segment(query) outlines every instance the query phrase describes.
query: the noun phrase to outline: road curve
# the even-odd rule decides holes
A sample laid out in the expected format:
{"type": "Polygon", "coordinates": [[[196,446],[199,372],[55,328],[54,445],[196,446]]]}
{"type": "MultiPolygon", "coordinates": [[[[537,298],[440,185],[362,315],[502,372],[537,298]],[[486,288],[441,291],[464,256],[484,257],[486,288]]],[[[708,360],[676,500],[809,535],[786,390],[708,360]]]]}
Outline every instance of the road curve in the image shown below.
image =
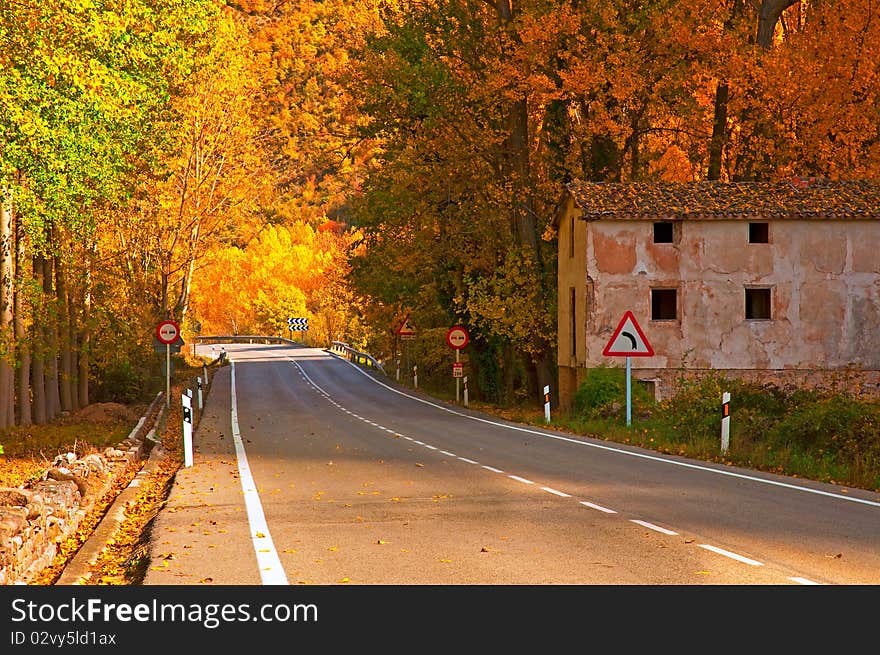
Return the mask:
{"type": "Polygon", "coordinates": [[[410,391],[322,349],[276,345],[227,344],[231,364],[217,371],[194,442],[194,466],[180,469],[168,501],[151,528],[151,565],[143,585],[258,584],[703,585],[871,585],[880,581],[880,494],[670,456],[643,449],[503,421],[410,391]]]}

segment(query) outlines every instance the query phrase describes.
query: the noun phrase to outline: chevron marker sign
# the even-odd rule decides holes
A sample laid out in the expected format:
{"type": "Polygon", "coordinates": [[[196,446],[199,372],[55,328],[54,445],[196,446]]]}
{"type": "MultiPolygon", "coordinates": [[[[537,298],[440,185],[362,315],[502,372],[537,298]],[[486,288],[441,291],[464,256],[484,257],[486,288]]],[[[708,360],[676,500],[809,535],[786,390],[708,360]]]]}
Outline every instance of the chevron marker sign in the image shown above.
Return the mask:
{"type": "Polygon", "coordinates": [[[289,330],[293,331],[296,330],[302,331],[303,330],[308,330],[308,318],[294,318],[292,317],[287,319],[288,323],[289,330]]]}

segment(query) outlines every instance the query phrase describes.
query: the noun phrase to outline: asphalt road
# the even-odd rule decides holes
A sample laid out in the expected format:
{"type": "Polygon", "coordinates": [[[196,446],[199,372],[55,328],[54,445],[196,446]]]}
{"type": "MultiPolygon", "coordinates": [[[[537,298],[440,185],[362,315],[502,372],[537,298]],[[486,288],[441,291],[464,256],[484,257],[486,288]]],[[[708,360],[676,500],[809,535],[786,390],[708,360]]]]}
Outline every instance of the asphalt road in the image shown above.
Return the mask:
{"type": "Polygon", "coordinates": [[[880,494],[669,456],[646,450],[503,421],[404,389],[325,350],[272,345],[227,344],[231,364],[217,371],[194,442],[194,465],[180,470],[167,503],[152,528],[152,563],[144,585],[266,584],[437,585],[873,585],[880,582],[880,494]]]}

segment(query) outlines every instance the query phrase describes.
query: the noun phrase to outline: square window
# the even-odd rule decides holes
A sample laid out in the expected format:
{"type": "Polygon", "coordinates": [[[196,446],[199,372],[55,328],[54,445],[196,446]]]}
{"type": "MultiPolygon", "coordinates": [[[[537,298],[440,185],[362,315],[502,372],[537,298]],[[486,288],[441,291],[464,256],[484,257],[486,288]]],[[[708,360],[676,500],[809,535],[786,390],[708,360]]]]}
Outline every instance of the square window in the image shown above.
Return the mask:
{"type": "Polygon", "coordinates": [[[750,320],[761,319],[767,320],[771,318],[771,290],[768,288],[747,288],[745,291],[745,317],[750,320]]]}
{"type": "Polygon", "coordinates": [[[652,320],[673,320],[677,319],[677,289],[651,289],[651,316],[652,320]]]}
{"type": "Polygon", "coordinates": [[[653,225],[653,243],[673,243],[673,238],[674,234],[673,227],[674,223],[666,221],[668,222],[655,222],[653,225]]]}
{"type": "Polygon", "coordinates": [[[749,243],[769,243],[769,224],[765,222],[754,222],[749,224],[749,243]]]}

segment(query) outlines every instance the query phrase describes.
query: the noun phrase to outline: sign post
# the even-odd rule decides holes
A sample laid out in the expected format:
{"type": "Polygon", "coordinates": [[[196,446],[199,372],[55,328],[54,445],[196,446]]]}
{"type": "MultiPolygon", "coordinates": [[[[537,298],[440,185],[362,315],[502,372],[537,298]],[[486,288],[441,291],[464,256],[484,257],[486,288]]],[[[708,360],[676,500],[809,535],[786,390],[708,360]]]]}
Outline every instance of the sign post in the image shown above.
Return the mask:
{"type": "Polygon", "coordinates": [[[447,345],[455,350],[455,363],[453,367],[453,373],[456,383],[456,403],[459,403],[460,393],[460,381],[463,371],[463,366],[460,361],[459,351],[469,343],[469,334],[463,326],[457,325],[452,327],[447,331],[446,338],[447,345]]]}
{"type": "Polygon", "coordinates": [[[644,334],[635,317],[631,311],[626,311],[603,350],[603,356],[626,356],[626,424],[631,426],[631,357],[636,356],[649,357],[654,356],[654,351],[644,334]]]}
{"type": "MultiPolygon", "coordinates": [[[[401,341],[411,341],[415,339],[416,330],[410,321],[410,315],[408,312],[402,323],[398,328],[396,332],[401,341]]],[[[408,345],[404,348],[405,354],[405,366],[408,366],[410,361],[410,350],[408,345]]],[[[397,354],[397,372],[396,377],[399,382],[400,353],[397,354]]],[[[415,372],[414,375],[414,386],[417,386],[415,380],[415,372]]]]}
{"type": "Polygon", "coordinates": [[[156,337],[160,342],[165,344],[166,348],[166,407],[170,407],[170,356],[171,344],[175,342],[180,336],[180,329],[178,324],[174,321],[169,319],[159,323],[156,328],[156,337]]]}

